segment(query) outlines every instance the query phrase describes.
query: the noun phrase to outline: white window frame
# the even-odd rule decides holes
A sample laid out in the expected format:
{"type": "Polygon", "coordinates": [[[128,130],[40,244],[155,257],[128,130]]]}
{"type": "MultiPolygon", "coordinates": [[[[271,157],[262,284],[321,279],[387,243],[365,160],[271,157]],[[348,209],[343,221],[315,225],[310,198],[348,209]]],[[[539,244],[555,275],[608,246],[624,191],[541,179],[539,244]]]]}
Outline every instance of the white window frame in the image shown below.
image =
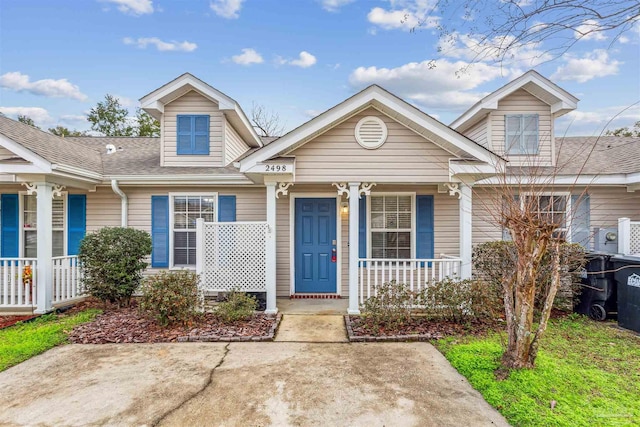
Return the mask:
{"type": "MultiPolygon", "coordinates": [[[[524,199],[527,197],[543,197],[547,196],[554,197],[565,197],[566,201],[565,216],[565,222],[566,226],[564,230],[566,234],[566,238],[567,242],[572,243],[571,215],[572,211],[571,194],[570,192],[544,192],[538,193],[530,192],[520,193],[520,199],[519,199],[521,208],[525,207],[524,206],[524,199]]],[[[562,228],[557,230],[563,230],[562,228]]]]}
{"type": "Polygon", "coordinates": [[[174,197],[211,197],[215,198],[214,209],[214,218],[216,222],[219,214],[219,207],[218,192],[171,192],[168,194],[169,198],[169,254],[169,269],[175,270],[186,269],[195,271],[196,267],[195,265],[174,265],[174,197]]]}
{"type": "MultiPolygon", "coordinates": [[[[372,259],[372,236],[373,230],[371,224],[371,197],[384,196],[411,196],[411,207],[412,211],[411,220],[411,242],[410,259],[415,259],[416,247],[416,218],[417,214],[416,209],[416,192],[373,192],[367,197],[366,210],[366,216],[367,222],[366,226],[367,234],[367,258],[372,259]]],[[[376,260],[384,261],[386,258],[376,258],[376,260]]]]}
{"type": "Polygon", "coordinates": [[[540,115],[537,113],[516,113],[512,114],[504,114],[504,151],[507,156],[517,156],[538,155],[540,152],[540,115]],[[525,116],[536,116],[536,148],[534,152],[527,152],[526,150],[522,150],[522,145],[524,134],[524,120],[525,116]],[[521,121],[521,131],[519,144],[516,151],[515,146],[509,146],[508,143],[509,136],[507,132],[509,127],[507,125],[509,117],[519,117],[521,121]]]}
{"type": "MultiPolygon", "coordinates": [[[[30,195],[25,191],[21,191],[18,193],[19,197],[19,256],[24,258],[25,252],[25,239],[24,234],[26,230],[24,227],[24,196],[30,195]]],[[[68,211],[68,192],[62,192],[63,206],[63,256],[68,256],[68,211]]],[[[36,235],[39,227],[35,227],[36,235]]],[[[33,195],[36,197],[36,204],[37,202],[37,195],[33,195]]]]}

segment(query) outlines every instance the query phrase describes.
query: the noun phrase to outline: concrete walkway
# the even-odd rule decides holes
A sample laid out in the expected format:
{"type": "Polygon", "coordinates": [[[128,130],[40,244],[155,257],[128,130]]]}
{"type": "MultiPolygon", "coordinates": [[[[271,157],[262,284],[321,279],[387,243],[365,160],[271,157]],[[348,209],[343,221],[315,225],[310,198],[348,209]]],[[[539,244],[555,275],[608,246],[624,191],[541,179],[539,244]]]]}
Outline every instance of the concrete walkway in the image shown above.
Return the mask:
{"type": "Polygon", "coordinates": [[[435,348],[426,343],[313,344],[275,343],[214,343],[95,345],[69,345],[56,348],[0,373],[0,425],[117,425],[306,426],[472,426],[508,425],[451,366],[435,348]]]}
{"type": "Polygon", "coordinates": [[[284,314],[275,337],[275,342],[297,342],[320,343],[331,343],[348,342],[346,329],[343,316],[337,315],[318,315],[284,314]]]}

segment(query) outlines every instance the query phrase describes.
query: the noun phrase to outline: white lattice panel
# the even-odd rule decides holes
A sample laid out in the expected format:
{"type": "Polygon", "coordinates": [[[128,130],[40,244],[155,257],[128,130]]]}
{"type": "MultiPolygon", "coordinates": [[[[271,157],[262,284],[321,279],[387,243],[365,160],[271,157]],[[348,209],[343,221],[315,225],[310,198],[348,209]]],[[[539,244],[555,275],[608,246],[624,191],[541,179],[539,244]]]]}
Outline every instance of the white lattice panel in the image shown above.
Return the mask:
{"type": "Polygon", "coordinates": [[[202,247],[197,248],[203,251],[200,283],[203,290],[207,291],[222,292],[234,289],[247,292],[257,292],[266,290],[266,239],[268,228],[267,223],[205,223],[203,229],[202,247]]]}
{"type": "Polygon", "coordinates": [[[630,226],[630,254],[640,254],[640,223],[632,222],[630,226]]]}

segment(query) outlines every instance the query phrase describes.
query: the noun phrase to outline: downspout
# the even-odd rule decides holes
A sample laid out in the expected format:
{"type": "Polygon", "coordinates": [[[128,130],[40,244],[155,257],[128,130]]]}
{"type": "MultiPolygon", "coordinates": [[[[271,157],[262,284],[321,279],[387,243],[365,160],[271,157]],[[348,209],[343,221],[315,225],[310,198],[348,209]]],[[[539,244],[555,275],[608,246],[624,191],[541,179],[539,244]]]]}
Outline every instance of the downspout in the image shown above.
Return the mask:
{"type": "Polygon", "coordinates": [[[121,198],[121,227],[128,227],[128,199],[126,194],[119,188],[117,180],[113,179],[111,183],[112,190],[121,198]]]}

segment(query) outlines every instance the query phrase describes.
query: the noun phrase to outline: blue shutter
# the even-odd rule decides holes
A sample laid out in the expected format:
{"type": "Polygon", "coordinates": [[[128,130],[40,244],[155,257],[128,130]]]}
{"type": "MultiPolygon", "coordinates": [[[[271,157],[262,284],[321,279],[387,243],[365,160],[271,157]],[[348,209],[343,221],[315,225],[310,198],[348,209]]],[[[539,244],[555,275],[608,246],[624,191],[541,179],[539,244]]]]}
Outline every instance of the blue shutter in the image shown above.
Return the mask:
{"type": "Polygon", "coordinates": [[[434,258],[434,199],[432,195],[418,195],[416,198],[416,258],[429,259],[434,258]]]}
{"type": "Polygon", "coordinates": [[[202,115],[200,116],[193,116],[193,137],[192,154],[203,155],[209,155],[209,116],[202,115]]]}
{"type": "Polygon", "coordinates": [[[152,267],[161,268],[167,268],[169,265],[169,196],[152,196],[152,250],[151,263],[152,267]]]}
{"type": "Polygon", "coordinates": [[[86,195],[74,194],[69,194],[67,200],[67,222],[67,249],[68,255],[78,255],[80,243],[84,237],[86,232],[86,195]]]}
{"type": "Polygon", "coordinates": [[[366,206],[367,208],[366,196],[362,196],[359,200],[359,258],[367,258],[367,217],[366,206]]]}
{"type": "Polygon", "coordinates": [[[2,194],[0,199],[1,205],[1,257],[19,257],[19,198],[18,194],[2,194]]]}
{"type": "Polygon", "coordinates": [[[571,216],[571,231],[570,242],[582,245],[585,249],[589,250],[591,237],[590,226],[590,196],[585,194],[586,195],[571,195],[571,202],[572,209],[571,216]]]}
{"type": "Polygon", "coordinates": [[[178,115],[176,124],[177,128],[177,155],[185,155],[192,154],[192,116],[182,115],[178,115]]]}
{"type": "Polygon", "coordinates": [[[219,195],[218,198],[218,222],[236,222],[236,196],[232,195],[219,195]]]}

